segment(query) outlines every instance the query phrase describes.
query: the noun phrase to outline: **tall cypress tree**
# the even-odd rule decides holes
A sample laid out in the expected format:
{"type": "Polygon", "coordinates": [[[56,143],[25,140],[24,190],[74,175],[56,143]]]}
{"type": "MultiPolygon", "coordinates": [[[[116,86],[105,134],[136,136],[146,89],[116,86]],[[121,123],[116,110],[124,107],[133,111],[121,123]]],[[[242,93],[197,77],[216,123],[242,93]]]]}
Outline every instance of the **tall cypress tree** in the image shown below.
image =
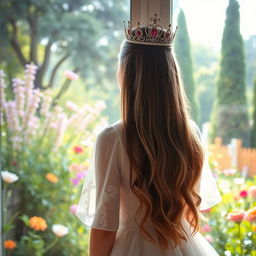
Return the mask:
{"type": "Polygon", "coordinates": [[[195,99],[195,88],[193,74],[193,67],[191,53],[190,41],[186,23],[185,15],[183,11],[184,10],[181,10],[178,16],[178,23],[179,29],[178,29],[175,37],[174,46],[177,59],[181,70],[185,91],[190,103],[191,109],[191,114],[193,119],[194,119],[197,123],[199,118],[198,113],[199,113],[198,109],[198,105],[195,99]]]}
{"type": "Polygon", "coordinates": [[[254,82],[253,100],[253,124],[251,132],[251,147],[256,148],[256,78],[254,82]]]}
{"type": "Polygon", "coordinates": [[[213,127],[213,131],[212,136],[214,137],[218,136],[222,137],[224,145],[225,144],[229,143],[232,138],[240,138],[245,146],[249,146],[249,122],[247,105],[245,81],[245,66],[243,40],[240,31],[240,20],[239,5],[237,0],[229,0],[229,4],[226,11],[226,17],[222,40],[221,59],[221,66],[219,78],[217,84],[217,98],[214,107],[215,114],[214,112],[211,119],[213,127]]]}

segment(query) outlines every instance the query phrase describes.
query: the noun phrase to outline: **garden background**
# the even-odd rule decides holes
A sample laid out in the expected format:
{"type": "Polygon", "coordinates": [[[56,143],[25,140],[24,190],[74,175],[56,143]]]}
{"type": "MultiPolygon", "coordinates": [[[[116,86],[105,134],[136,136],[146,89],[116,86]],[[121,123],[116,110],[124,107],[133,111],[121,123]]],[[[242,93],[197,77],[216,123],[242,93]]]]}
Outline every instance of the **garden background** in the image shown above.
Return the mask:
{"type": "MultiPolygon", "coordinates": [[[[124,38],[123,21],[129,19],[129,0],[18,0],[0,0],[0,58],[1,142],[1,233],[1,255],[20,256],[60,256],[87,255],[88,243],[88,231],[74,215],[83,180],[86,176],[90,154],[97,134],[103,127],[120,119],[120,93],[115,78],[120,45],[124,38]]],[[[227,156],[213,149],[209,155],[209,162],[223,198],[222,202],[202,213],[201,224],[202,233],[221,255],[230,256],[245,255],[256,256],[256,169],[254,165],[256,158],[256,29],[243,34],[240,30],[240,21],[244,24],[256,24],[256,18],[249,19],[251,10],[256,8],[252,1],[243,1],[231,0],[210,2],[203,7],[215,11],[216,22],[208,19],[201,11],[199,4],[203,5],[203,1],[197,0],[193,10],[188,0],[176,0],[174,4],[174,23],[179,26],[174,44],[174,49],[181,67],[185,89],[191,104],[191,115],[201,129],[207,145],[212,149],[218,137],[228,149],[234,138],[239,139],[249,155],[242,166],[231,161],[229,166],[222,165],[222,159],[227,156]],[[221,31],[221,38],[212,29],[211,24],[216,25],[221,31]],[[191,22],[195,12],[199,13],[197,22],[191,22]],[[194,37],[198,33],[198,40],[194,37]]]]}

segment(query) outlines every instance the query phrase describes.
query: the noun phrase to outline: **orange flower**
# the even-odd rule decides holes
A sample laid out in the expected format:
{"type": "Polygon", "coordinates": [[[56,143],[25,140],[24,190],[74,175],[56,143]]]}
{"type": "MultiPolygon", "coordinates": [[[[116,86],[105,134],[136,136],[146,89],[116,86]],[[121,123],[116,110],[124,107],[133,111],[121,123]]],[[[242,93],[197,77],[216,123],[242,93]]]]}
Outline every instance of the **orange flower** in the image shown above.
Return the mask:
{"type": "Polygon", "coordinates": [[[248,210],[245,215],[245,219],[250,222],[256,222],[256,207],[253,208],[248,210]]]}
{"type": "Polygon", "coordinates": [[[16,248],[16,242],[12,240],[7,240],[4,242],[4,247],[7,249],[13,250],[12,249],[16,248]]]}
{"type": "Polygon", "coordinates": [[[57,183],[58,181],[58,177],[55,175],[51,173],[47,173],[46,177],[48,181],[52,182],[53,183],[57,183]]]}
{"type": "Polygon", "coordinates": [[[29,220],[29,226],[33,229],[37,231],[42,230],[40,231],[44,231],[47,227],[47,224],[45,220],[44,219],[40,217],[34,216],[35,217],[31,217],[29,220]]]}
{"type": "Polygon", "coordinates": [[[256,226],[253,226],[252,229],[253,232],[256,232],[256,226]]]}

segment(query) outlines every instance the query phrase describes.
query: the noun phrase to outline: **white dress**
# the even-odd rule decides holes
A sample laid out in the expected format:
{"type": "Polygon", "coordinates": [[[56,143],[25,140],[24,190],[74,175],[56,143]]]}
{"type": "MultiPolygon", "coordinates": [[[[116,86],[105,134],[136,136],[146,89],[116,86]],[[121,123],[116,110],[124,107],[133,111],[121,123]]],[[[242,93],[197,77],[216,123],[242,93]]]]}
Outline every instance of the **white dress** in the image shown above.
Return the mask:
{"type": "MultiPolygon", "coordinates": [[[[160,248],[144,239],[140,233],[138,226],[135,222],[135,214],[139,205],[139,201],[132,192],[129,185],[129,161],[122,142],[121,133],[122,122],[120,120],[115,123],[102,130],[98,135],[93,151],[90,162],[88,174],[85,176],[82,190],[75,215],[87,226],[102,230],[117,231],[115,241],[110,256],[210,256],[217,256],[219,255],[210,243],[198,231],[193,237],[191,234],[191,228],[186,220],[183,221],[183,226],[190,236],[188,241],[183,243],[183,245],[171,250],[161,253],[160,248]]],[[[197,185],[197,190],[202,198],[199,210],[205,210],[220,202],[222,199],[211,171],[207,160],[205,159],[204,165],[201,177],[197,185]]],[[[148,231],[154,233],[150,224],[147,222],[146,227],[148,231]]],[[[195,125],[200,135],[201,135],[199,128],[195,125]]]]}

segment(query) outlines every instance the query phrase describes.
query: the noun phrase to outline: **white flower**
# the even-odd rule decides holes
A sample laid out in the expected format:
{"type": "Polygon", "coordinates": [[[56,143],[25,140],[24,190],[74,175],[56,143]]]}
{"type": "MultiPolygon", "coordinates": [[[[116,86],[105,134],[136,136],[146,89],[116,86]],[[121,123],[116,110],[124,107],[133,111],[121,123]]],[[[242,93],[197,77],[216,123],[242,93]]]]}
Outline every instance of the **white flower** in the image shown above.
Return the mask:
{"type": "Polygon", "coordinates": [[[69,232],[67,227],[63,225],[59,224],[55,224],[52,226],[52,230],[55,235],[59,237],[62,237],[68,234],[68,232],[69,232]]]}
{"type": "Polygon", "coordinates": [[[233,180],[236,185],[241,185],[245,183],[245,179],[243,178],[234,178],[234,180],[233,180]]]}
{"type": "Polygon", "coordinates": [[[16,182],[19,178],[17,175],[8,171],[1,171],[1,175],[3,180],[7,183],[12,183],[16,182]]]}

